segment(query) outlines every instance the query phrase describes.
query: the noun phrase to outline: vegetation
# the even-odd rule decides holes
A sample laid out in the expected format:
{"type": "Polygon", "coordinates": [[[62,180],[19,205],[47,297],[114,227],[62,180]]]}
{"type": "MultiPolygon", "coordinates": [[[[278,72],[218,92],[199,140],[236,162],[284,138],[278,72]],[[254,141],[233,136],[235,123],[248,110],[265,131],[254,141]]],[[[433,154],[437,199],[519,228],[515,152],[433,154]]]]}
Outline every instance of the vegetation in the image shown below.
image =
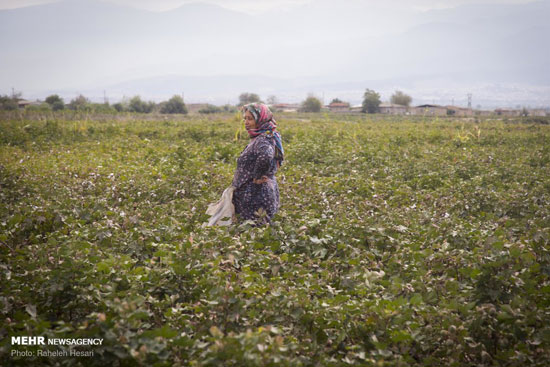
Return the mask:
{"type": "Polygon", "coordinates": [[[321,109],[322,105],[321,101],[317,98],[311,95],[309,96],[308,96],[306,100],[302,102],[300,110],[303,112],[319,112],[321,109]]]}
{"type": "Polygon", "coordinates": [[[238,110],[235,106],[227,104],[222,106],[218,106],[210,104],[208,104],[204,107],[202,108],[197,111],[201,114],[227,113],[227,112],[231,113],[235,113],[239,111],[238,110]]]}
{"type": "Polygon", "coordinates": [[[72,110],[82,111],[90,109],[90,105],[91,103],[88,98],[87,98],[81,94],[75,98],[68,103],[68,108],[72,110]]]}
{"type": "Polygon", "coordinates": [[[129,112],[144,113],[148,113],[152,112],[156,104],[152,101],[146,102],[142,100],[139,96],[135,96],[129,101],[128,110],[129,112]]]}
{"type": "Polygon", "coordinates": [[[371,113],[369,114],[375,113],[379,111],[379,106],[381,102],[379,94],[373,90],[367,88],[364,94],[362,105],[362,112],[365,113],[371,113]]]}
{"type": "MultiPolygon", "coordinates": [[[[231,181],[239,153],[249,141],[238,115],[194,116],[182,120],[146,121],[139,115],[117,120],[64,111],[31,118],[32,114],[3,113],[0,125],[0,365],[127,366],[494,366],[547,366],[550,354],[550,125],[496,121],[464,122],[460,120],[371,116],[336,116],[303,114],[290,121],[285,114],[276,118],[285,143],[285,163],[278,174],[282,208],[269,227],[252,228],[246,223],[225,228],[203,227],[207,205],[217,200],[231,181]],[[94,358],[12,357],[10,337],[22,335],[62,338],[104,338],[102,346],[80,347],[94,351],[94,358]]],[[[67,350],[67,346],[47,346],[40,349],[67,350]]],[[[18,346],[19,350],[37,351],[37,346],[18,346]]]]}
{"type": "Polygon", "coordinates": [[[124,104],[123,104],[119,102],[120,103],[117,103],[113,104],[113,108],[118,112],[123,112],[125,111],[125,107],[124,104]]]}
{"type": "Polygon", "coordinates": [[[53,111],[56,111],[61,110],[65,108],[65,105],[63,99],[56,94],[48,96],[45,100],[45,102],[50,105],[53,111]]]}
{"type": "Polygon", "coordinates": [[[275,95],[271,95],[269,96],[268,96],[267,100],[267,104],[269,105],[273,105],[278,103],[278,99],[275,95]]]}
{"type": "Polygon", "coordinates": [[[12,110],[16,110],[18,107],[17,99],[10,97],[6,95],[0,95],[0,109],[9,111],[12,110]]]}
{"type": "Polygon", "coordinates": [[[164,104],[160,110],[161,113],[168,114],[173,114],[177,113],[182,114],[187,114],[188,112],[182,97],[178,95],[174,95],[173,97],[164,104]]]}
{"type": "Polygon", "coordinates": [[[223,112],[235,113],[238,112],[238,108],[235,106],[230,104],[226,104],[221,107],[221,108],[223,112]]]}
{"type": "Polygon", "coordinates": [[[261,102],[261,100],[259,96],[257,94],[253,93],[242,93],[239,97],[239,105],[241,106],[246,104],[253,103],[261,102]]]}
{"type": "Polygon", "coordinates": [[[206,114],[219,113],[223,112],[223,109],[217,106],[211,104],[207,104],[206,107],[201,108],[198,112],[202,114],[206,114]]]}
{"type": "Polygon", "coordinates": [[[406,94],[401,91],[397,90],[391,97],[391,103],[394,104],[405,106],[409,107],[412,101],[412,97],[406,94]]]}
{"type": "Polygon", "coordinates": [[[89,110],[93,113],[95,113],[116,114],[118,111],[114,108],[116,107],[112,106],[108,103],[90,103],[89,106],[89,110]]]}
{"type": "Polygon", "coordinates": [[[53,110],[52,106],[50,104],[43,102],[45,103],[43,103],[36,105],[28,105],[24,107],[25,111],[43,113],[48,112],[53,110]]]}

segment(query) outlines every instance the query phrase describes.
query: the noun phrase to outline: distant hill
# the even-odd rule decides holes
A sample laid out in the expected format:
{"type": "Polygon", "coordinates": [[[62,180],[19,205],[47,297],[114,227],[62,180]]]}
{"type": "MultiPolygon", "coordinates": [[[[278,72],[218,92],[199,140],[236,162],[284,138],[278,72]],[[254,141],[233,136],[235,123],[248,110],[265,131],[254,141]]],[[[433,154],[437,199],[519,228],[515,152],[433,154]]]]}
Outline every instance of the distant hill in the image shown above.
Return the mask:
{"type": "Polygon", "coordinates": [[[357,93],[370,85],[357,85],[366,80],[384,90],[396,87],[410,87],[409,92],[428,98],[446,82],[447,89],[480,88],[490,95],[491,85],[517,85],[526,90],[528,100],[542,104],[546,97],[537,93],[550,85],[550,25],[550,1],[542,1],[520,4],[471,4],[450,9],[416,12],[377,7],[362,1],[350,1],[342,4],[321,0],[296,8],[291,12],[272,12],[257,17],[205,3],[191,3],[166,12],[151,12],[93,0],[71,0],[17,9],[0,11],[0,33],[0,46],[6,56],[0,57],[0,93],[6,93],[12,86],[30,95],[39,95],[53,91],[98,93],[107,88],[115,95],[147,94],[159,96],[185,91],[199,99],[232,99],[238,91],[253,90],[262,93],[280,93],[299,100],[306,92],[357,93]]]}

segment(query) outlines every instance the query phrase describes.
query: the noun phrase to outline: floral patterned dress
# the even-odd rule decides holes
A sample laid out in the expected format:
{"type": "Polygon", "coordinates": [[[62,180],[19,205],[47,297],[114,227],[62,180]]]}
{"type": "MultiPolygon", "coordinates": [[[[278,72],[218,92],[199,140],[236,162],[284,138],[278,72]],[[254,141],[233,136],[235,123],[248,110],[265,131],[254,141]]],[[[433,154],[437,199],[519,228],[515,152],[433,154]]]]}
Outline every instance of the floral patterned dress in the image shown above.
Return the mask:
{"type": "Polygon", "coordinates": [[[279,190],[275,175],[277,168],[275,157],[275,142],[272,134],[266,132],[252,139],[242,152],[237,161],[237,168],[232,183],[235,188],[233,195],[233,202],[238,220],[253,220],[258,224],[265,224],[271,221],[272,217],[279,210],[279,190]],[[259,179],[264,175],[268,177],[267,182],[260,184],[255,184],[252,179],[259,179]]]}

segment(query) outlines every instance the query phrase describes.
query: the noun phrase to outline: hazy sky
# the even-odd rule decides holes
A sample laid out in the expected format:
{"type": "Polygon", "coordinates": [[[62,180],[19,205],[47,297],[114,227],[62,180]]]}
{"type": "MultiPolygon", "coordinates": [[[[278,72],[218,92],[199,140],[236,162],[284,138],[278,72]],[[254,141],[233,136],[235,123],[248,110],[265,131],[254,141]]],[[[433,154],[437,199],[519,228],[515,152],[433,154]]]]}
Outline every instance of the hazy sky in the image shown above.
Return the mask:
{"type": "MultiPolygon", "coordinates": [[[[296,6],[317,1],[318,0],[208,0],[206,1],[194,0],[100,0],[107,2],[155,11],[161,11],[175,8],[184,4],[194,2],[213,3],[231,9],[249,13],[254,13],[278,9],[289,10],[296,6]]],[[[344,3],[372,3],[372,6],[405,9],[424,10],[453,7],[464,4],[473,3],[501,4],[518,3],[526,3],[534,0],[422,0],[342,0],[334,5],[337,6],[344,3]]],[[[10,9],[52,2],[56,0],[0,0],[0,9],[10,9]]]]}
{"type": "Polygon", "coordinates": [[[11,92],[12,87],[29,98],[42,98],[52,93],[62,93],[65,99],[83,93],[94,100],[102,100],[105,89],[113,100],[137,94],[160,101],[184,90],[187,101],[226,103],[243,91],[255,92],[264,97],[274,93],[283,101],[298,101],[311,92],[327,98],[339,97],[352,103],[359,103],[365,88],[375,88],[386,99],[396,88],[412,95],[416,102],[466,103],[465,95],[473,92],[477,105],[550,105],[550,49],[542,46],[550,43],[550,0],[340,0],[156,0],[0,0],[0,9],[13,9],[56,2],[55,13],[48,7],[38,7],[22,11],[0,11],[0,30],[11,37],[0,37],[0,49],[7,51],[0,58],[0,95],[11,92]],[[264,16],[250,16],[229,11],[214,11],[208,6],[193,6],[184,11],[168,11],[190,3],[218,5],[236,11],[264,16]],[[242,41],[252,37],[261,41],[240,48],[242,41]],[[85,6],[96,1],[116,6],[85,6]],[[137,12],[131,8],[150,10],[137,12]]]}

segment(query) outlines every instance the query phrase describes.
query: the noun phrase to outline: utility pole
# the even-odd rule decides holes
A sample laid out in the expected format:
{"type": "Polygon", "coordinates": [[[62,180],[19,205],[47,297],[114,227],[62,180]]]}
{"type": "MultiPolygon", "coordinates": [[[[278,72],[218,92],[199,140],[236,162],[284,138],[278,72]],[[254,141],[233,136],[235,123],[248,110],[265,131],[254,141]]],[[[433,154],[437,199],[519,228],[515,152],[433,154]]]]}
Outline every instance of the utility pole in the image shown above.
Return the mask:
{"type": "Polygon", "coordinates": [[[468,109],[471,109],[472,107],[472,93],[468,93],[467,95],[468,99],[468,109]]]}

